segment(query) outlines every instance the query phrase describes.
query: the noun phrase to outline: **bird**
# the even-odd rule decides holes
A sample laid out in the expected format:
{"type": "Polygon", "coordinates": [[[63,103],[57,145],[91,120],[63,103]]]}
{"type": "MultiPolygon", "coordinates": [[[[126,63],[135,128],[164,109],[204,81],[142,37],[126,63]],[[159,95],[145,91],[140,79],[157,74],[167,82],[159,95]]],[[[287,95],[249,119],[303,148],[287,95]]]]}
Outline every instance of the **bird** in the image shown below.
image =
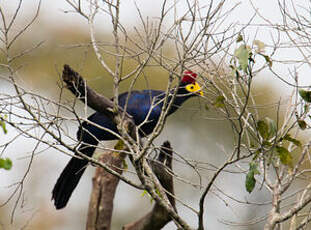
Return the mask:
{"type": "MultiPolygon", "coordinates": [[[[136,126],[140,125],[139,133],[141,137],[145,137],[152,133],[159,119],[163,106],[163,102],[166,95],[164,90],[147,90],[126,92],[119,95],[118,100],[119,106],[125,110],[133,119],[136,126]]],[[[114,133],[119,134],[117,127],[113,120],[105,114],[96,111],[94,114],[90,115],[86,121],[82,122],[77,132],[77,138],[81,143],[78,150],[87,156],[92,157],[97,145],[100,141],[117,140],[118,138],[114,133]],[[104,127],[104,129],[99,127],[104,127]]],[[[88,160],[72,157],[58,178],[52,192],[52,198],[56,209],[61,209],[65,207],[78,183],[88,164],[88,160]]],[[[203,92],[200,86],[196,81],[197,74],[189,70],[184,72],[179,84],[175,97],[172,96],[172,91],[168,98],[168,103],[173,99],[172,105],[166,115],[167,116],[173,113],[186,101],[191,97],[200,95],[203,96],[203,92]]]]}

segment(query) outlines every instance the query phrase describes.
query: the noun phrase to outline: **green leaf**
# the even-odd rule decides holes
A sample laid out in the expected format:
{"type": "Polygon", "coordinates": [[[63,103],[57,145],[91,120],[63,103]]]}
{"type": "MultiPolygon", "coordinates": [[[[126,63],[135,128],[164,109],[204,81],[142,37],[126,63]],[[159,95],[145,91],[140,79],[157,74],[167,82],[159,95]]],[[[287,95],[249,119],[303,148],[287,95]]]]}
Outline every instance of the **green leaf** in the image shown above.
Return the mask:
{"type": "Polygon", "coordinates": [[[268,117],[266,117],[262,120],[259,120],[257,123],[258,130],[261,136],[264,140],[266,140],[272,137],[276,136],[277,132],[277,127],[276,122],[268,117]]]}
{"type": "Polygon", "coordinates": [[[299,94],[302,98],[303,100],[307,102],[311,102],[311,91],[301,90],[299,90],[299,94]]]}
{"type": "Polygon", "coordinates": [[[290,134],[287,134],[284,136],[284,140],[286,140],[293,143],[294,144],[299,147],[303,146],[302,145],[300,141],[296,139],[291,137],[290,134]]]}
{"type": "Polygon", "coordinates": [[[292,167],[293,165],[293,159],[289,151],[285,148],[280,146],[276,146],[276,151],[278,152],[281,163],[288,166],[292,167]]]}
{"type": "Polygon", "coordinates": [[[141,192],[141,197],[145,197],[143,196],[148,195],[149,197],[150,203],[153,203],[153,199],[147,191],[148,190],[143,190],[142,194],[141,192]]]}
{"type": "Polygon", "coordinates": [[[260,119],[257,123],[257,127],[260,134],[263,139],[267,139],[269,136],[269,128],[265,121],[261,120],[260,119]]]}
{"type": "Polygon", "coordinates": [[[3,159],[4,158],[0,158],[0,168],[2,168],[6,170],[10,170],[12,167],[12,162],[9,158],[3,159]]]}
{"type": "Polygon", "coordinates": [[[162,196],[159,190],[157,188],[155,191],[158,196],[162,198],[162,196]]]}
{"type": "Polygon", "coordinates": [[[258,171],[257,164],[253,162],[252,161],[249,165],[250,167],[249,168],[249,172],[250,170],[253,174],[254,172],[254,175],[258,175],[261,173],[258,171]]]}
{"type": "Polygon", "coordinates": [[[303,130],[305,130],[307,127],[307,125],[305,121],[303,120],[297,120],[298,124],[299,127],[303,130]]]}
{"type": "Polygon", "coordinates": [[[257,165],[255,163],[251,162],[249,166],[249,171],[246,176],[245,185],[247,192],[251,193],[255,187],[256,183],[255,175],[258,174],[259,174],[259,172],[257,168],[257,165]]]}
{"type": "Polygon", "coordinates": [[[235,50],[234,55],[238,59],[239,63],[240,66],[242,70],[246,73],[247,73],[248,64],[248,60],[250,56],[250,48],[249,48],[244,44],[235,50]]]}
{"type": "Polygon", "coordinates": [[[124,148],[124,142],[121,140],[120,139],[114,147],[115,150],[123,150],[124,148]]]}
{"type": "Polygon", "coordinates": [[[213,104],[216,108],[221,108],[225,107],[224,100],[225,102],[225,97],[221,95],[222,96],[218,96],[213,104]]]}
{"type": "Polygon", "coordinates": [[[4,121],[0,121],[0,126],[2,127],[4,134],[8,134],[7,133],[6,125],[4,121]]]}
{"type": "Polygon", "coordinates": [[[141,197],[143,197],[147,194],[148,194],[147,190],[143,190],[142,194],[141,192],[141,197]]]}
{"type": "Polygon", "coordinates": [[[245,186],[247,191],[247,192],[251,193],[255,187],[256,183],[256,181],[254,176],[255,175],[250,172],[248,172],[246,176],[245,186]]]}
{"type": "Polygon", "coordinates": [[[239,34],[236,41],[237,43],[243,41],[243,36],[240,34],[239,34]]]}

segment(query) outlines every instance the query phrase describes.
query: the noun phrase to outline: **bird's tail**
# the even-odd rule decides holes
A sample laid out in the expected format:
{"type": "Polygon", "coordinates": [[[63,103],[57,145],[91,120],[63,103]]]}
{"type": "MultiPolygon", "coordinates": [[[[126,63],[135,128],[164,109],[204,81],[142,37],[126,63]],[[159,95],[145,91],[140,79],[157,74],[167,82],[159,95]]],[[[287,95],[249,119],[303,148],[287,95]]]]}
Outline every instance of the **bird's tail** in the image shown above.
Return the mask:
{"type": "MultiPolygon", "coordinates": [[[[55,185],[52,192],[52,200],[54,200],[54,204],[57,210],[65,207],[70,198],[73,191],[76,187],[81,177],[85,170],[88,163],[88,161],[86,160],[73,157],[68,163],[62,172],[55,185]]],[[[96,146],[89,146],[82,144],[79,149],[79,151],[86,155],[91,157],[93,154],[96,148],[96,146]]]]}

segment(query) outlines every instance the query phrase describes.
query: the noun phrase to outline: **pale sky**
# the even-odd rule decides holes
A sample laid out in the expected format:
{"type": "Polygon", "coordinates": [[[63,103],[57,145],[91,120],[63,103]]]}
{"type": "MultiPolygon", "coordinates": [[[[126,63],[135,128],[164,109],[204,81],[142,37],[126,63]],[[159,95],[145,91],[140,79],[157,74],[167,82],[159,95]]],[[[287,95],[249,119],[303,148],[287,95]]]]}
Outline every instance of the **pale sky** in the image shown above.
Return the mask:
{"type": "MultiPolygon", "coordinates": [[[[65,0],[55,0],[53,1],[43,0],[40,16],[51,23],[54,26],[79,26],[88,29],[87,21],[78,14],[70,12],[71,8],[65,0]],[[70,13],[64,13],[64,11],[68,11],[70,13]]],[[[121,20],[128,30],[132,29],[136,26],[141,26],[136,5],[140,8],[143,17],[156,18],[160,13],[160,3],[163,1],[137,0],[139,1],[129,0],[123,0],[121,3],[121,20]]],[[[234,4],[239,4],[237,8],[231,13],[227,19],[227,24],[234,21],[239,23],[242,25],[248,22],[250,18],[254,15],[254,10],[251,5],[249,0],[243,0],[239,1],[235,0],[230,0],[226,5],[227,9],[230,9],[234,4]]],[[[262,16],[263,16],[273,23],[283,23],[279,9],[277,0],[263,0],[261,1],[254,1],[254,6],[262,16]]],[[[277,35],[274,31],[270,30],[265,27],[253,26],[246,29],[246,34],[250,42],[256,39],[260,40],[267,44],[272,44],[271,35],[276,39],[277,35]]],[[[284,49],[279,51],[275,57],[279,60],[303,59],[297,50],[289,49],[284,49]]],[[[275,62],[272,67],[286,79],[289,80],[289,70],[293,70],[293,65],[279,65],[275,62]]],[[[309,65],[305,65],[299,68],[299,73],[301,80],[301,84],[311,84],[311,81],[309,75],[309,65]]],[[[39,1],[29,0],[24,0],[23,6],[26,8],[23,12],[26,16],[26,18],[31,16],[35,10],[36,5],[35,3],[39,1]]],[[[106,22],[110,18],[101,17],[96,20],[97,30],[100,31],[105,31],[109,30],[106,22]]],[[[308,9],[309,5],[303,0],[295,0],[296,7],[303,6],[308,9]]],[[[13,8],[17,1],[15,0],[6,1],[2,1],[5,7],[9,5],[9,8],[13,8]]],[[[267,23],[258,16],[254,18],[253,23],[257,25],[267,23]]],[[[282,86],[281,88],[285,89],[284,93],[288,90],[287,86],[277,80],[278,81],[273,80],[274,84],[282,86]]],[[[178,9],[182,11],[186,1],[178,1],[178,9]]],[[[308,16],[308,11],[299,10],[308,16]]],[[[206,1],[202,0],[200,2],[201,6],[206,1]]],[[[281,40],[286,38],[281,35],[281,40]]],[[[289,0],[287,4],[291,4],[289,0]]]]}

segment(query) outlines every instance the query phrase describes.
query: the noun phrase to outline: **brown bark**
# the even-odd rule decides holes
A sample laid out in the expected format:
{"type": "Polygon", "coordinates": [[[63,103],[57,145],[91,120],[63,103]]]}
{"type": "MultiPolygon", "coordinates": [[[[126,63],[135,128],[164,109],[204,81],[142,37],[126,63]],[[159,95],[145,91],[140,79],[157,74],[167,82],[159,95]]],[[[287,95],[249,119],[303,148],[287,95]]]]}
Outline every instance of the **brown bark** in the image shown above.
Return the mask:
{"type": "MultiPolygon", "coordinates": [[[[89,204],[87,223],[86,230],[110,230],[112,216],[113,206],[113,202],[117,186],[119,182],[119,178],[107,172],[105,169],[98,167],[93,178],[93,187],[91,197],[89,204]]],[[[103,162],[109,166],[114,170],[120,174],[122,174],[123,162],[125,158],[125,154],[121,154],[116,152],[109,151],[104,153],[99,157],[99,161],[103,162]]]]}
{"type": "Polygon", "coordinates": [[[130,137],[134,140],[136,140],[136,127],[134,122],[132,116],[125,111],[119,105],[116,109],[113,101],[103,95],[99,94],[89,87],[86,82],[80,74],[72,69],[69,65],[65,64],[62,75],[62,80],[66,83],[66,87],[79,99],[85,103],[96,111],[104,114],[109,117],[115,122],[117,126],[122,125],[122,127],[118,127],[120,133],[125,135],[125,137],[128,133],[130,137]]]}
{"type": "MultiPolygon", "coordinates": [[[[82,76],[77,72],[73,70],[70,66],[65,64],[62,75],[62,80],[66,83],[66,87],[79,99],[81,100],[96,111],[104,114],[110,117],[114,120],[115,115],[113,111],[114,105],[113,101],[106,97],[97,93],[88,86],[82,76]]],[[[130,120],[132,119],[132,116],[127,113],[119,106],[118,110],[123,113],[125,113],[126,118],[130,120]]]]}
{"type": "MultiPolygon", "coordinates": [[[[172,156],[173,152],[171,148],[170,144],[167,140],[162,146],[161,151],[158,157],[157,161],[150,162],[153,170],[155,174],[158,178],[163,188],[167,191],[167,195],[170,202],[176,211],[174,196],[171,195],[174,195],[174,190],[172,170],[172,156]]],[[[156,203],[151,211],[144,216],[138,220],[132,223],[128,224],[123,227],[123,230],[159,230],[163,228],[166,224],[172,220],[172,219],[168,214],[166,210],[156,203]]]]}

